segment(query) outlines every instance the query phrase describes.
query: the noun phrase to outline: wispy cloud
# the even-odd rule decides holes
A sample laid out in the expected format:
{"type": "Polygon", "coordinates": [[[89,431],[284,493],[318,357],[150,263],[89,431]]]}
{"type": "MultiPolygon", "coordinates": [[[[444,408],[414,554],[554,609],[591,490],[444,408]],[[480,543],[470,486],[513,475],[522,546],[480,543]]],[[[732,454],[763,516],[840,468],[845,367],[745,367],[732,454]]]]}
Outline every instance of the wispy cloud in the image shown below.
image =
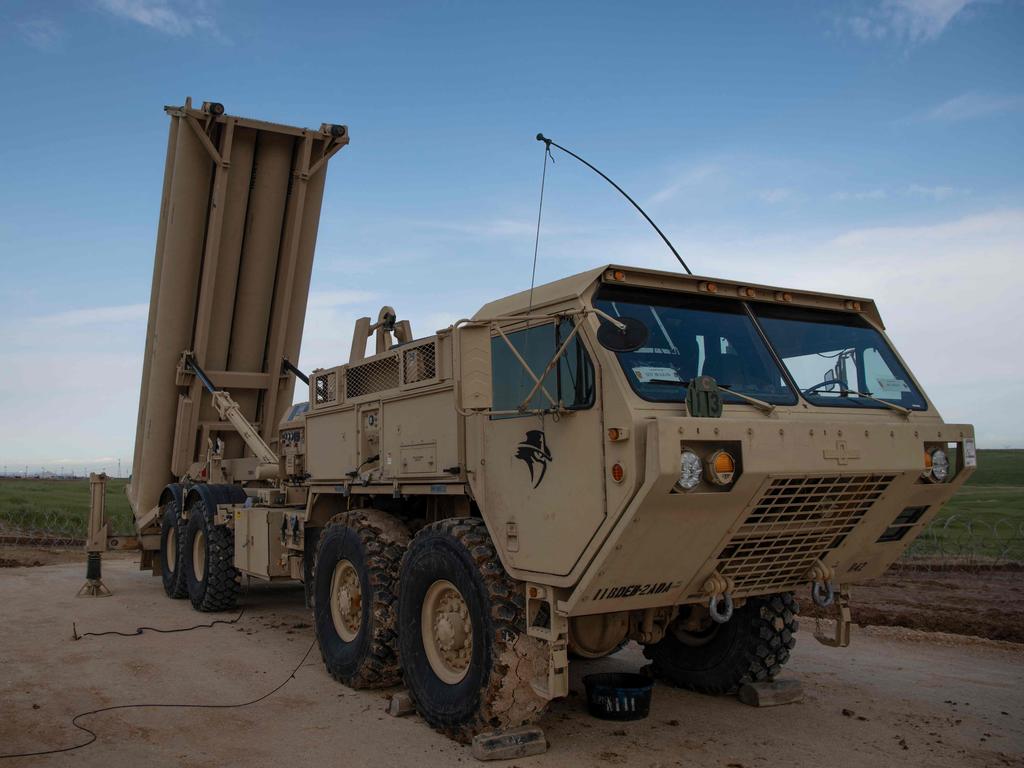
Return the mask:
{"type": "Polygon", "coordinates": [[[1024,97],[1017,95],[998,95],[973,92],[967,92],[943,102],[930,109],[923,115],[922,119],[932,121],[943,121],[950,122],[963,121],[981,118],[1008,111],[1024,108],[1024,97]]]}
{"type": "Polygon", "coordinates": [[[369,302],[375,298],[375,294],[367,291],[341,289],[332,291],[315,291],[310,294],[307,306],[311,309],[325,309],[369,302]]]}
{"type": "Polygon", "coordinates": [[[652,195],[647,201],[651,204],[655,204],[665,202],[673,198],[685,189],[696,186],[719,174],[722,170],[715,164],[702,164],[685,172],[668,185],[652,195]]]}
{"type": "Polygon", "coordinates": [[[536,222],[523,219],[515,219],[500,218],[475,222],[431,221],[417,223],[421,226],[475,237],[492,238],[512,237],[533,234],[536,227],[536,222]]]}
{"type": "Polygon", "coordinates": [[[62,28],[53,20],[46,18],[37,18],[16,23],[16,28],[28,44],[41,51],[51,51],[58,47],[64,35],[62,28]]]}
{"type": "Polygon", "coordinates": [[[892,40],[910,43],[921,43],[938,38],[965,7],[979,0],[882,0],[867,7],[860,13],[842,17],[838,25],[864,41],[892,40]]]}
{"type": "Polygon", "coordinates": [[[855,202],[879,200],[902,197],[928,198],[937,201],[942,201],[957,196],[970,194],[970,190],[949,185],[928,185],[916,183],[912,183],[903,188],[890,191],[882,187],[865,190],[853,191],[837,191],[830,194],[829,198],[836,201],[845,202],[855,202]]]}
{"type": "Polygon", "coordinates": [[[969,193],[969,191],[946,185],[930,186],[918,184],[911,184],[907,189],[907,194],[913,196],[930,198],[939,201],[945,200],[957,195],[969,193]]]}
{"type": "Polygon", "coordinates": [[[148,304],[123,305],[97,307],[65,311],[49,315],[38,316],[32,320],[38,325],[53,328],[62,328],[66,329],[107,323],[130,322],[146,318],[148,314],[148,304]]]}
{"type": "Polygon", "coordinates": [[[207,2],[203,0],[95,0],[99,8],[115,16],[131,21],[172,36],[183,37],[202,32],[217,34],[218,30],[216,22],[207,2]]]}
{"type": "Polygon", "coordinates": [[[792,197],[793,193],[791,189],[784,187],[778,187],[759,191],[758,196],[762,201],[771,204],[775,204],[784,202],[792,197]]]}
{"type": "Polygon", "coordinates": [[[853,201],[876,200],[886,199],[889,196],[885,189],[879,188],[859,191],[838,191],[831,194],[830,199],[841,201],[853,201]]]}

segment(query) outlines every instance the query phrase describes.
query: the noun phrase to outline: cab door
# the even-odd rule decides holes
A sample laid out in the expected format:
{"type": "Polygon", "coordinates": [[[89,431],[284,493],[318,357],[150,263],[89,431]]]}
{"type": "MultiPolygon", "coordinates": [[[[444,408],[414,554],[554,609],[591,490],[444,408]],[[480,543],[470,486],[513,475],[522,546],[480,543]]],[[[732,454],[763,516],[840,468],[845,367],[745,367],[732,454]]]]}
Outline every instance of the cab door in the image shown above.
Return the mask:
{"type": "MultiPolygon", "coordinates": [[[[561,576],[568,574],[605,517],[603,427],[595,368],[583,338],[577,334],[556,366],[543,380],[544,389],[562,406],[560,413],[496,414],[483,417],[483,455],[486,467],[482,511],[510,567],[561,576]]],[[[491,339],[493,411],[515,411],[534,388],[534,381],[499,334],[491,339]]],[[[540,375],[573,328],[571,320],[502,329],[536,376],[540,375]]],[[[550,410],[554,407],[546,395],[538,390],[527,405],[530,410],[550,410]]]]}

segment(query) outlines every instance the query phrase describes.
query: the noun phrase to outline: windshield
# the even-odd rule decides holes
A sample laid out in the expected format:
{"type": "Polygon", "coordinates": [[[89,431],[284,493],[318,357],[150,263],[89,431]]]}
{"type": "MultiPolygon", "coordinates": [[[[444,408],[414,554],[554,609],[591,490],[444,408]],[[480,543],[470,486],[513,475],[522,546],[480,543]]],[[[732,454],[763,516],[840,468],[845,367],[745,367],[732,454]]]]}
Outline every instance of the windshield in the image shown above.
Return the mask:
{"type": "Polygon", "coordinates": [[[885,408],[881,400],[913,410],[923,410],[927,407],[924,398],[881,334],[857,314],[765,305],[753,305],[753,310],[771,344],[806,399],[815,405],[832,406],[885,408]],[[870,395],[873,400],[859,395],[870,395]]]}
{"type": "Polygon", "coordinates": [[[773,404],[796,404],[796,398],[741,302],[676,293],[603,286],[594,300],[594,306],[614,317],[630,317],[645,323],[650,334],[645,346],[634,351],[616,353],[634,391],[648,401],[679,402],[685,399],[687,383],[698,375],[711,375],[726,392],[725,402],[740,403],[744,401],[726,394],[730,389],[773,404]]]}

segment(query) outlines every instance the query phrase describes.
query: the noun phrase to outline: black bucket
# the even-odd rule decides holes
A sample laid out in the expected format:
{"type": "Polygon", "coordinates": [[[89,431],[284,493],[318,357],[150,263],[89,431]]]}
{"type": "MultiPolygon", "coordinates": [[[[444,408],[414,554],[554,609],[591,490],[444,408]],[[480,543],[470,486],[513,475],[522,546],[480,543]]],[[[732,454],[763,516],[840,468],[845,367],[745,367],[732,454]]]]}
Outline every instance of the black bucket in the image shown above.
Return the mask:
{"type": "Polygon", "coordinates": [[[585,686],[589,711],[592,716],[608,720],[636,720],[646,718],[649,712],[654,683],[648,676],[632,673],[599,673],[585,676],[583,680],[585,686]]]}

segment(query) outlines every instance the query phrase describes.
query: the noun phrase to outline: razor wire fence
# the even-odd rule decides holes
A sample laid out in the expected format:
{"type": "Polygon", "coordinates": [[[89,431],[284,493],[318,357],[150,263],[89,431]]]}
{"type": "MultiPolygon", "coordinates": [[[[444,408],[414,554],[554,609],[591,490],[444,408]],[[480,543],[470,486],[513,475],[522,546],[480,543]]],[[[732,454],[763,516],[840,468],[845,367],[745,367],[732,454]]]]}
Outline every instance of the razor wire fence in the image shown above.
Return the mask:
{"type": "MultiPolygon", "coordinates": [[[[48,509],[0,509],[0,547],[16,547],[20,546],[52,548],[66,548],[84,546],[88,533],[88,514],[58,508],[48,509]]],[[[133,533],[132,523],[122,515],[108,516],[107,521],[109,534],[129,535],[133,533]]]]}
{"type": "MultiPolygon", "coordinates": [[[[957,513],[937,517],[911,545],[896,564],[896,568],[921,569],[986,569],[1024,564],[1024,518],[1017,516],[993,517],[957,513]]],[[[0,500],[0,548],[10,547],[74,548],[85,545],[88,525],[88,507],[77,503],[45,502],[9,498],[0,500]]],[[[111,504],[108,490],[107,520],[109,533],[120,536],[131,535],[133,531],[133,519],[127,505],[111,504]]]]}
{"type": "Polygon", "coordinates": [[[925,569],[940,569],[961,568],[967,570],[996,568],[1024,564],[1024,519],[1010,516],[989,518],[956,513],[936,518],[911,545],[896,564],[896,568],[925,569]]]}

